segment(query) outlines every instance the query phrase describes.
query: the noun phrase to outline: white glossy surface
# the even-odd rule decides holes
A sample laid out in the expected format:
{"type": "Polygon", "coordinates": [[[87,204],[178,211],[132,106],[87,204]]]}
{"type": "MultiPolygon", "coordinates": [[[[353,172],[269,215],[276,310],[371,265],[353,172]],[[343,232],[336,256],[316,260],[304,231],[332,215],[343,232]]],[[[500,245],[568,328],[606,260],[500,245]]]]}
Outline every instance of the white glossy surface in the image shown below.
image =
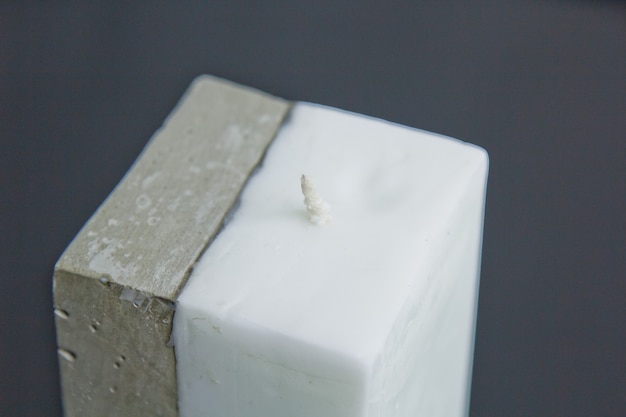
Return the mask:
{"type": "Polygon", "coordinates": [[[487,160],[484,150],[455,140],[332,109],[299,103],[271,146],[262,167],[245,188],[235,216],[202,257],[179,298],[174,323],[181,417],[285,416],[314,417],[461,415],[466,413],[471,363],[487,160]],[[300,188],[300,175],[310,175],[333,211],[333,222],[323,226],[309,223],[300,188]]]}

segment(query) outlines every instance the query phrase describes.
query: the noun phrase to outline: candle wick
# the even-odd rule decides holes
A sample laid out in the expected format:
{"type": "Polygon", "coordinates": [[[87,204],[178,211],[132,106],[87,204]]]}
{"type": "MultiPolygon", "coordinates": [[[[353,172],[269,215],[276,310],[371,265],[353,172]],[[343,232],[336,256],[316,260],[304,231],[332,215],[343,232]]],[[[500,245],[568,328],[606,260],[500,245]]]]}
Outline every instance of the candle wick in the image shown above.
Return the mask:
{"type": "Polygon", "coordinates": [[[325,201],[321,197],[315,189],[313,182],[309,178],[302,174],[301,179],[301,187],[304,198],[304,202],[307,209],[308,215],[310,222],[319,225],[324,225],[332,220],[330,209],[330,205],[325,201]]]}

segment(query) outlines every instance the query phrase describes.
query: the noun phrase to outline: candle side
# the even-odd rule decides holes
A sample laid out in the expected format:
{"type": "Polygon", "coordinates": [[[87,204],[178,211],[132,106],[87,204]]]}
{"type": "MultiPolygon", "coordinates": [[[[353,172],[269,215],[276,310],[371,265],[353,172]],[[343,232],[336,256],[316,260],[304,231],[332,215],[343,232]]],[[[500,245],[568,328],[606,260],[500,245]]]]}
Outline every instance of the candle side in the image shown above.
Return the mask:
{"type": "Polygon", "coordinates": [[[241,196],[240,206],[230,222],[203,255],[178,299],[174,330],[177,357],[181,416],[290,416],[411,416],[423,411],[430,415],[462,415],[467,412],[468,375],[470,371],[487,162],[486,153],[477,147],[429,133],[310,104],[298,103],[269,149],[261,170],[252,177],[241,196]],[[322,228],[310,224],[302,207],[302,197],[292,185],[302,172],[311,173],[332,203],[335,220],[322,228]]]}

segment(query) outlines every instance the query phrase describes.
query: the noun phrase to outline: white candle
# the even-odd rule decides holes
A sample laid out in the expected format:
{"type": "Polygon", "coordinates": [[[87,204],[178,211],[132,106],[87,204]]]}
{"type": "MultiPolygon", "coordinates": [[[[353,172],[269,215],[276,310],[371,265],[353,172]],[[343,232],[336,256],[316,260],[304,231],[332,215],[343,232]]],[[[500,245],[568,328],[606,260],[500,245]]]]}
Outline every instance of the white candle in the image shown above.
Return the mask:
{"type": "Polygon", "coordinates": [[[174,326],[180,415],[184,417],[257,417],[458,416],[466,414],[470,381],[485,188],[488,162],[484,150],[452,139],[336,110],[298,103],[268,151],[262,166],[245,187],[234,216],[202,256],[177,301],[174,326]],[[314,179],[317,193],[333,210],[323,212],[321,224],[311,223],[300,189],[302,173],[314,179]]]}

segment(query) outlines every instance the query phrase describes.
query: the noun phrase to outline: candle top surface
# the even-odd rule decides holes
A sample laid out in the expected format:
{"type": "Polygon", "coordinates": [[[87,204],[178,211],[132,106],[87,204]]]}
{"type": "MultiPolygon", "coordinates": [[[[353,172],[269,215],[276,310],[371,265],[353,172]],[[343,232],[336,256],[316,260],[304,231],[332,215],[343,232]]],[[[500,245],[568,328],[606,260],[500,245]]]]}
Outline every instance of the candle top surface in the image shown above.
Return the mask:
{"type": "Polygon", "coordinates": [[[488,164],[485,150],[457,140],[371,118],[306,103],[296,103],[268,151],[261,167],[241,193],[240,204],[225,227],[200,258],[178,300],[189,309],[211,317],[226,335],[232,325],[275,334],[301,344],[324,349],[342,356],[373,360],[386,336],[390,334],[399,311],[407,301],[408,294],[417,294],[427,281],[426,271],[445,254],[436,254],[437,242],[447,233],[446,222],[458,207],[468,181],[488,164]],[[302,173],[315,180],[316,190],[332,208],[332,221],[321,225],[310,223],[300,187],[302,173]]]}

